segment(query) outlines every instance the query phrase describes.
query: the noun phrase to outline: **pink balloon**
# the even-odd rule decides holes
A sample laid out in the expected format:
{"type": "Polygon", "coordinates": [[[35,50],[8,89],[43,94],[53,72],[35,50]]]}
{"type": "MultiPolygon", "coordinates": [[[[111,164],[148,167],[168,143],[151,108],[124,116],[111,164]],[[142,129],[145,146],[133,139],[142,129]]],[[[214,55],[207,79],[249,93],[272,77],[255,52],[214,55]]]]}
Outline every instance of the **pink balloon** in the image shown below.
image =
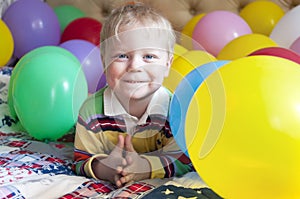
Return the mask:
{"type": "Polygon", "coordinates": [[[299,37],[291,44],[290,49],[294,51],[299,54],[300,54],[300,37],[299,37]]]}
{"type": "Polygon", "coordinates": [[[238,15],[229,11],[218,10],[206,14],[203,18],[199,20],[194,29],[192,37],[194,49],[198,50],[202,50],[204,49],[208,52],[215,56],[217,56],[221,49],[228,43],[232,40],[238,37],[243,35],[253,33],[250,27],[244,19],[238,15]]]}

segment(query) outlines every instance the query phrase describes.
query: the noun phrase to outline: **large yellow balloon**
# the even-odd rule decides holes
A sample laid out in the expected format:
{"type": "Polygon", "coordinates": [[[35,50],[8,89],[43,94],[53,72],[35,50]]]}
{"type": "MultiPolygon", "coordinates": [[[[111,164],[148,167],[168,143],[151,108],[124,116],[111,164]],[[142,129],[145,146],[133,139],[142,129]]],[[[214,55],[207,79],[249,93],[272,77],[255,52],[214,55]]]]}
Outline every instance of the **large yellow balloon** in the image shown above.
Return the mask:
{"type": "Polygon", "coordinates": [[[193,17],[186,23],[181,32],[180,43],[183,46],[189,50],[193,50],[192,33],[193,35],[194,28],[199,21],[205,14],[206,13],[201,13],[193,17]]]}
{"type": "Polygon", "coordinates": [[[275,3],[271,1],[253,1],[245,6],[239,13],[242,18],[248,23],[254,33],[265,34],[263,35],[269,36],[274,27],[284,14],[284,10],[278,5],[275,3]]]}
{"type": "Polygon", "coordinates": [[[188,152],[197,172],[208,185],[222,197],[232,199],[300,199],[300,193],[300,86],[300,65],[287,59],[271,56],[253,56],[234,60],[210,75],[195,93],[187,112],[185,128],[188,152]]]}
{"type": "Polygon", "coordinates": [[[8,63],[8,62],[12,56],[14,48],[14,41],[11,32],[5,23],[0,19],[0,67],[3,66],[8,63]]]}
{"type": "Polygon", "coordinates": [[[185,75],[186,75],[191,71],[197,67],[210,62],[218,60],[212,55],[211,54],[204,51],[198,50],[191,50],[193,51],[188,51],[175,59],[172,64],[170,70],[169,76],[165,79],[163,85],[167,88],[172,92],[174,92],[177,86],[185,75]]]}
{"type": "Polygon", "coordinates": [[[268,47],[278,47],[277,43],[267,36],[266,36],[262,34],[252,33],[254,34],[249,34],[243,35],[234,39],[224,46],[219,53],[217,57],[218,59],[223,60],[233,60],[235,59],[244,57],[257,50],[268,47]]]}

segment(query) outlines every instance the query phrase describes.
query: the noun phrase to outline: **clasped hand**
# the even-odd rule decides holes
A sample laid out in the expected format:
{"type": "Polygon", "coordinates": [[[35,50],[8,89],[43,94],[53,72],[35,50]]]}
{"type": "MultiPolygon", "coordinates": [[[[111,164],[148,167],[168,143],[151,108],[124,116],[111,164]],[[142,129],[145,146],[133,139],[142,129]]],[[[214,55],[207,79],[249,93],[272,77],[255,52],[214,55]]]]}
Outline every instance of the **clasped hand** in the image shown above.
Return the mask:
{"type": "Polygon", "coordinates": [[[113,183],[117,185],[115,186],[121,187],[133,181],[137,181],[150,178],[150,165],[148,161],[140,156],[135,150],[132,144],[130,135],[126,135],[126,137],[119,135],[118,138],[118,142],[116,146],[107,157],[99,161],[106,166],[106,173],[107,179],[113,183]]]}

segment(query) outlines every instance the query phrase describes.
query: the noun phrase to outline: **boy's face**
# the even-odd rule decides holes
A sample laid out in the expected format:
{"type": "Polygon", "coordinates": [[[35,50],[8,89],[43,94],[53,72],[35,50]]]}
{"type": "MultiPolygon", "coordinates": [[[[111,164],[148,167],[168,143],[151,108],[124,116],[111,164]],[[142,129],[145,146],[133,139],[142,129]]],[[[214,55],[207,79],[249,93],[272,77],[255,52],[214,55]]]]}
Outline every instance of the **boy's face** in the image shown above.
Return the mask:
{"type": "Polygon", "coordinates": [[[136,100],[143,99],[152,95],[162,84],[165,77],[168,76],[170,67],[172,60],[171,52],[168,52],[167,43],[168,39],[166,34],[160,34],[158,29],[137,29],[129,31],[124,31],[118,35],[118,38],[113,38],[106,44],[107,48],[103,59],[106,67],[106,77],[108,85],[120,99],[134,99],[136,100]]]}

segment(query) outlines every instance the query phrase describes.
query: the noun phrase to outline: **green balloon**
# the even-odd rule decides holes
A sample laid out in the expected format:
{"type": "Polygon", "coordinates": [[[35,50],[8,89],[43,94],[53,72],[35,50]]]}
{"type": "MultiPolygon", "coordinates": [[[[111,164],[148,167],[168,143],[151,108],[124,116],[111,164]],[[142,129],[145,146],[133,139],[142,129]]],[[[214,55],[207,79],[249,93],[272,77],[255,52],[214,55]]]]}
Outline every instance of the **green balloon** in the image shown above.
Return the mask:
{"type": "Polygon", "coordinates": [[[39,140],[55,140],[61,137],[69,131],[76,123],[80,107],[88,95],[87,81],[81,67],[80,63],[75,56],[63,48],[53,46],[51,47],[42,47],[35,50],[34,52],[26,54],[23,61],[18,64],[18,68],[14,78],[14,81],[11,92],[15,111],[22,125],[31,136],[39,140]]]}
{"type": "Polygon", "coordinates": [[[77,61],[77,58],[74,56],[70,55],[69,51],[66,51],[66,50],[62,48],[58,48],[55,46],[42,46],[44,47],[39,47],[33,50],[32,50],[26,54],[18,61],[13,70],[11,75],[8,87],[8,94],[7,101],[10,114],[10,115],[13,119],[17,119],[17,115],[14,108],[12,94],[12,89],[14,82],[15,77],[18,72],[20,67],[24,65],[24,63],[28,62],[32,57],[41,55],[47,53],[54,52],[58,52],[67,56],[68,56],[75,61],[77,61]]]}
{"type": "Polygon", "coordinates": [[[83,17],[85,17],[85,13],[78,8],[71,5],[61,5],[63,6],[58,6],[54,8],[54,11],[58,19],[60,26],[61,34],[70,22],[71,23],[74,20],[83,17]]]}
{"type": "Polygon", "coordinates": [[[17,67],[18,63],[14,68],[11,75],[8,87],[8,92],[7,101],[8,107],[10,114],[11,118],[15,119],[15,120],[17,119],[17,115],[14,108],[13,104],[12,89],[14,80],[19,67],[17,67]]]}

